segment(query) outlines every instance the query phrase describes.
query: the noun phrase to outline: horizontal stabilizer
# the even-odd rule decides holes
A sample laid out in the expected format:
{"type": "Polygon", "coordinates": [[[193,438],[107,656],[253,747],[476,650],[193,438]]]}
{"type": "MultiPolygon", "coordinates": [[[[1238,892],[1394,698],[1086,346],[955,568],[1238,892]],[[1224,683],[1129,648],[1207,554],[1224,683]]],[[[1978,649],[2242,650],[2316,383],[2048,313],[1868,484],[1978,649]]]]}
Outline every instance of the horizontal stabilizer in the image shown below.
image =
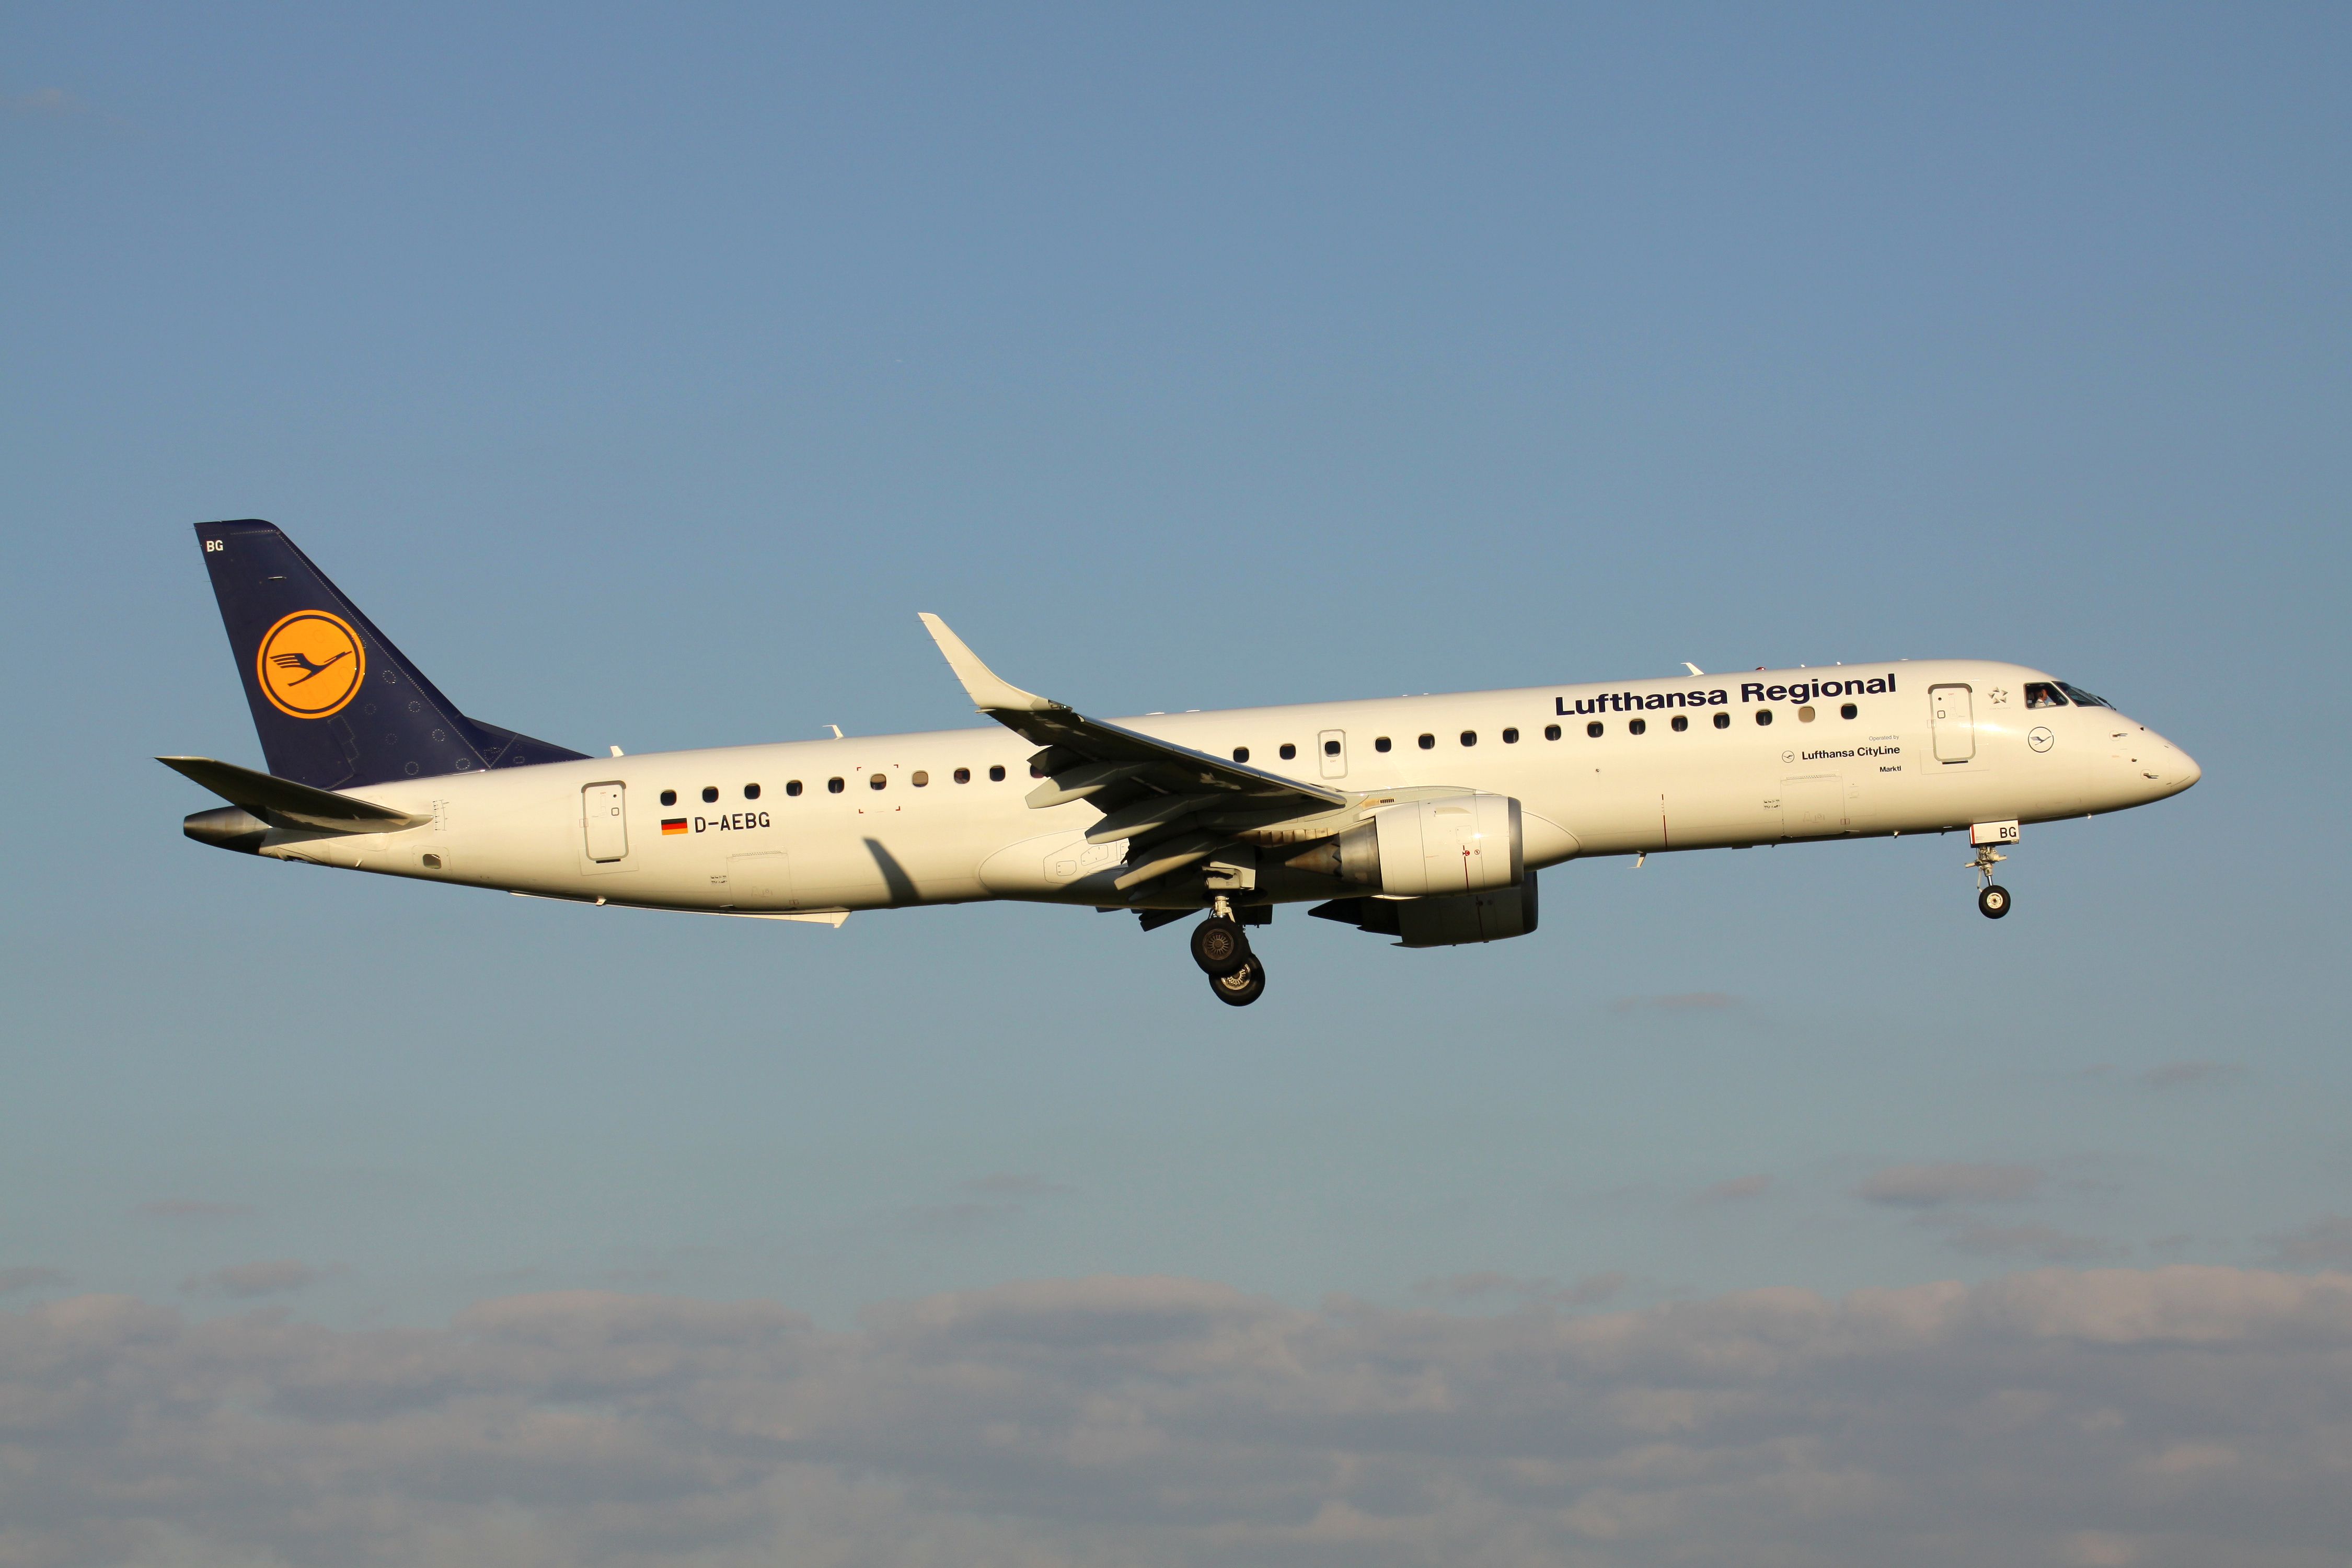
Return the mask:
{"type": "Polygon", "coordinates": [[[403,830],[429,824],[432,816],[413,815],[208,758],[167,755],[157,760],[227,801],[272,824],[340,834],[378,833],[403,830]]]}

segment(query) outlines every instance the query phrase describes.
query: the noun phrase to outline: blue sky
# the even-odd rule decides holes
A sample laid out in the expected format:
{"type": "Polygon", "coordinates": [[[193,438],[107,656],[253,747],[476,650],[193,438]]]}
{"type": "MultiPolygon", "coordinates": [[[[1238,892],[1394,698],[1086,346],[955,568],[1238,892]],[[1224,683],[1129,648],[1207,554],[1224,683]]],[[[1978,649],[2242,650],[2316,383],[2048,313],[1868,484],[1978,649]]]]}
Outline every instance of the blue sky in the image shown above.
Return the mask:
{"type": "Polygon", "coordinates": [[[0,1131],[0,1272],[20,1310],[113,1292],[206,1321],[272,1303],[330,1332],[436,1328],[483,1300],[560,1289],[778,1304],[840,1330],[888,1301],[1103,1275],[1179,1278],[1307,1312],[1338,1293],[1389,1310],[1654,1310],[1736,1291],[1995,1285],[2021,1268],[2309,1270],[2352,1262],[2344,901],[2352,133],[2346,16],[2327,8],[1684,9],[1266,7],[741,10],[40,6],[0,21],[0,451],[11,843],[0,1131]],[[996,907],[857,916],[840,931],[574,909],[256,863],[179,837],[206,798],[147,758],[182,751],[259,762],[187,524],[245,515],[277,521],[469,712],[581,748],[632,751],[975,723],[913,615],[939,610],[1009,678],[1103,714],[1907,656],[2016,658],[2105,693],[2200,758],[2202,784],[2145,812],[2031,830],[2007,872],[2018,912],[1986,923],[1948,839],[1599,862],[1546,874],[1544,930],[1491,949],[1414,953],[1292,913],[1266,939],[1275,986],[1246,1014],[1214,1006],[1172,935],[1082,912],[996,907]]]}

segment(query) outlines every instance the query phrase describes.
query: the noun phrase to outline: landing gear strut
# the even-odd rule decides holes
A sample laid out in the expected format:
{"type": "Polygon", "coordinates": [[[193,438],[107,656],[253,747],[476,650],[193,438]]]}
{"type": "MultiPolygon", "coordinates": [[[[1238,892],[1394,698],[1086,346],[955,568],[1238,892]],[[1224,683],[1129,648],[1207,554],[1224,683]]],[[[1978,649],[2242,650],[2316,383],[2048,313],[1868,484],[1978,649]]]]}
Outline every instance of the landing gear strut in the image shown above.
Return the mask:
{"type": "Polygon", "coordinates": [[[1969,867],[1977,873],[1981,887],[1977,900],[1979,910],[1986,918],[1998,920],[2005,916],[2011,908],[2011,896],[2006,889],[1991,881],[1992,868],[2005,858],[1990,843],[1979,846],[1977,857],[1969,867]]]}

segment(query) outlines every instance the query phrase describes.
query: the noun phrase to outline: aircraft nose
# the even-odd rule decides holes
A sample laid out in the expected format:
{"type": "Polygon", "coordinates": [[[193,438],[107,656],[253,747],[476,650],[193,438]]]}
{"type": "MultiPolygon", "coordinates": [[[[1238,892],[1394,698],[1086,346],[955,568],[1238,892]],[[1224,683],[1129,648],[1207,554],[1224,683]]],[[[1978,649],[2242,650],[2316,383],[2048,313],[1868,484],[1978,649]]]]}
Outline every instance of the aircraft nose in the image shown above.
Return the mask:
{"type": "Polygon", "coordinates": [[[2185,790],[2201,780],[2201,766],[2189,753],[2177,746],[2171,746],[2175,763],[2173,782],[2177,789],[2185,790]]]}

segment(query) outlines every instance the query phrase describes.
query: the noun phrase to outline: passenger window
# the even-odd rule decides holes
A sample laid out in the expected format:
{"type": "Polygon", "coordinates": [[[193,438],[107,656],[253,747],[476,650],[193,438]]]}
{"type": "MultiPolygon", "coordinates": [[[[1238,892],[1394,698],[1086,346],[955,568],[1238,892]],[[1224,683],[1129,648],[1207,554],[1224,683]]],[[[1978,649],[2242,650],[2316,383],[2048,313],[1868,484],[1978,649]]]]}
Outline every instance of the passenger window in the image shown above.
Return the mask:
{"type": "Polygon", "coordinates": [[[1501,733],[1501,739],[1505,744],[1516,744],[1519,739],[1519,731],[1515,728],[1507,728],[1501,733]]]}
{"type": "Polygon", "coordinates": [[[954,782],[960,784],[971,783],[971,770],[967,767],[960,767],[954,770],[952,777],[954,782]]]}
{"type": "Polygon", "coordinates": [[[1391,741],[1390,737],[1382,736],[1375,738],[1374,748],[1377,752],[1386,753],[1391,750],[1391,741]]]}
{"type": "Polygon", "coordinates": [[[1630,721],[1627,727],[1630,733],[1636,735],[1643,734],[1646,731],[1646,720],[1637,718],[1630,721]]]}
{"type": "Polygon", "coordinates": [[[1756,713],[1756,722],[1760,726],[1769,726],[1774,721],[1772,710],[1768,708],[1758,710],[1756,713]]]}
{"type": "Polygon", "coordinates": [[[761,797],[761,786],[758,784],[754,783],[746,784],[743,788],[744,798],[748,800],[756,800],[761,797]]]}
{"type": "Polygon", "coordinates": [[[1424,732],[1418,737],[1417,744],[1421,750],[1433,750],[1436,742],[1433,734],[1424,732]]]}
{"type": "Polygon", "coordinates": [[[1047,776],[1044,768],[1034,762],[1028,767],[1029,775],[1034,779],[1043,779],[1047,776]]]}
{"type": "Polygon", "coordinates": [[[1858,706],[1850,702],[1842,705],[1840,711],[1842,719],[1849,721],[1856,719],[1858,715],[1858,706]]]}
{"type": "Polygon", "coordinates": [[[701,793],[701,798],[706,803],[715,803],[719,797],[719,792],[716,786],[706,786],[701,793]]]}
{"type": "Polygon", "coordinates": [[[786,796],[796,797],[802,795],[803,786],[801,780],[790,780],[785,786],[786,796]]]}
{"type": "Polygon", "coordinates": [[[1006,775],[1006,770],[1002,764],[990,766],[989,776],[992,782],[1003,782],[1006,775]]]}
{"type": "Polygon", "coordinates": [[[677,799],[677,792],[673,789],[666,789],[660,793],[659,799],[660,804],[666,807],[676,805],[677,799]]]}
{"type": "Polygon", "coordinates": [[[1236,763],[1246,763],[1250,758],[1250,749],[1245,746],[1234,748],[1233,758],[1236,763]]]}
{"type": "Polygon", "coordinates": [[[1797,716],[1801,722],[1810,723],[1815,721],[1816,714],[1815,710],[1810,705],[1802,705],[1797,710],[1797,716]]]}
{"type": "Polygon", "coordinates": [[[1295,759],[1297,752],[1296,744],[1285,742],[1279,748],[1279,755],[1282,760],[1287,761],[1295,759]]]}
{"type": "Polygon", "coordinates": [[[1323,744],[1323,752],[1326,756],[1335,757],[1340,754],[1341,745],[1338,740],[1328,740],[1323,744]]]}
{"type": "Polygon", "coordinates": [[[1597,738],[1601,737],[1604,731],[1604,724],[1599,721],[1594,721],[1588,723],[1586,731],[1589,737],[1597,738]]]}
{"type": "Polygon", "coordinates": [[[1713,726],[1718,729],[1727,729],[1730,723],[1730,720],[1727,712],[1718,712],[1713,715],[1713,726]]]}
{"type": "Polygon", "coordinates": [[[1475,746],[1478,738],[1475,731],[1464,731],[1460,736],[1460,742],[1465,748],[1475,746]]]}
{"type": "Polygon", "coordinates": [[[1688,717],[1684,714],[1675,714],[1671,721],[1671,728],[1677,732],[1686,731],[1689,726],[1688,717]]]}
{"type": "Polygon", "coordinates": [[[2042,682],[2031,682],[2024,687],[2025,705],[2029,710],[2065,706],[2065,701],[2053,684],[2042,682]]]}
{"type": "Polygon", "coordinates": [[[909,783],[915,787],[924,787],[928,785],[929,778],[927,771],[918,770],[911,774],[909,783]]]}
{"type": "Polygon", "coordinates": [[[875,791],[880,791],[887,787],[887,779],[885,773],[877,772],[871,775],[869,781],[869,788],[875,791]]]}
{"type": "Polygon", "coordinates": [[[1544,733],[1546,741],[1559,741],[1561,737],[1561,728],[1557,724],[1552,724],[1546,727],[1544,733]]]}
{"type": "Polygon", "coordinates": [[[826,786],[829,793],[837,795],[843,793],[845,786],[844,779],[838,775],[829,779],[826,786]]]}

